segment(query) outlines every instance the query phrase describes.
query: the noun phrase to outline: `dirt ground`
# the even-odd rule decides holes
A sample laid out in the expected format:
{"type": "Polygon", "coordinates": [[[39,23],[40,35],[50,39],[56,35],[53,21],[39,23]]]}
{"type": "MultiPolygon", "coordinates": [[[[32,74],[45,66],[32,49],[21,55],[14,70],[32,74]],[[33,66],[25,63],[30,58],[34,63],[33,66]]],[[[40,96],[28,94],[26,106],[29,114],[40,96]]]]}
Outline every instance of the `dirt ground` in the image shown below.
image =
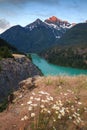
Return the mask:
{"type": "MultiPolygon", "coordinates": [[[[74,99],[77,94],[80,98],[79,101],[82,102],[85,107],[87,107],[87,78],[86,76],[70,77],[66,76],[68,77],[38,77],[33,81],[34,82],[30,84],[30,82],[32,82],[32,79],[28,79],[21,83],[21,85],[22,85],[20,90],[14,93],[15,97],[14,102],[8,106],[8,107],[4,112],[0,113],[0,130],[24,130],[24,127],[28,124],[28,120],[22,121],[21,122],[21,118],[28,114],[28,107],[27,103],[29,100],[32,93],[32,92],[37,93],[39,92],[37,91],[44,91],[50,93],[53,97],[57,97],[58,99],[65,100],[65,98],[70,99],[70,97],[73,101],[73,97],[74,99]],[[30,89],[30,85],[32,86],[30,89]],[[70,91],[72,92],[67,92],[70,91]],[[67,93],[69,94],[66,94],[67,93]]],[[[87,117],[85,113],[82,117],[85,121],[86,125],[87,123],[87,117]]]]}

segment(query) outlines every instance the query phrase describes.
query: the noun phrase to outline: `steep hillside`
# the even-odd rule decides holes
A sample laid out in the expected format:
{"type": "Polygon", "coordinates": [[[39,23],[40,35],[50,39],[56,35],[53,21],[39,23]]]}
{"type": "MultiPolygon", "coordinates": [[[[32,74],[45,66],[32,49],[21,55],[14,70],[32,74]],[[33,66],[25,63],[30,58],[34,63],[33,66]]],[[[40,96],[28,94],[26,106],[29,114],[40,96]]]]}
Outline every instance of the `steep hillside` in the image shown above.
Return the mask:
{"type": "Polygon", "coordinates": [[[68,46],[77,46],[81,47],[79,46],[83,47],[87,47],[87,23],[80,23],[78,24],[77,24],[66,32],[63,36],[58,42],[58,44],[68,46]]]}
{"type": "Polygon", "coordinates": [[[14,97],[13,103],[9,103],[8,106],[7,110],[1,113],[0,114],[0,130],[6,130],[4,129],[11,130],[54,130],[54,128],[57,130],[83,130],[87,130],[87,77],[85,76],[71,77],[63,77],[59,76],[57,77],[39,77],[29,78],[21,82],[20,83],[20,90],[15,92],[14,95],[15,99],[14,97]]]}
{"type": "Polygon", "coordinates": [[[5,46],[6,47],[7,47],[11,50],[16,51],[16,48],[14,47],[4,40],[0,38],[0,48],[5,46]]]}
{"type": "MultiPolygon", "coordinates": [[[[0,60],[3,58],[12,58],[13,57],[12,54],[13,52],[17,52],[17,49],[8,43],[4,40],[0,38],[0,60]]],[[[0,68],[1,70],[1,65],[0,68]]]]}
{"type": "Polygon", "coordinates": [[[3,33],[1,34],[1,38],[5,39],[7,41],[16,47],[17,47],[18,50],[24,52],[30,52],[37,53],[43,51],[43,50],[48,48],[54,45],[57,38],[58,40],[66,31],[68,29],[67,26],[62,25],[60,24],[62,23],[58,22],[57,21],[58,25],[54,24],[56,23],[50,24],[49,23],[45,21],[46,22],[43,22],[39,19],[37,19],[37,20],[30,24],[24,27],[18,26],[20,25],[14,26],[12,27],[3,33]]]}
{"type": "Polygon", "coordinates": [[[25,78],[31,77],[37,75],[42,75],[42,74],[38,68],[33,64],[32,63],[28,58],[23,55],[12,55],[15,57],[13,58],[2,59],[0,62],[0,101],[3,101],[8,95],[9,94],[15,90],[19,89],[18,88],[18,83],[22,80],[27,79],[25,78]]]}
{"type": "Polygon", "coordinates": [[[59,38],[61,39],[57,41],[57,45],[43,53],[44,57],[50,62],[58,65],[67,66],[79,68],[87,69],[87,23],[80,23],[82,24],[77,24],[77,25],[73,27],[64,34],[62,38],[59,38]]]}

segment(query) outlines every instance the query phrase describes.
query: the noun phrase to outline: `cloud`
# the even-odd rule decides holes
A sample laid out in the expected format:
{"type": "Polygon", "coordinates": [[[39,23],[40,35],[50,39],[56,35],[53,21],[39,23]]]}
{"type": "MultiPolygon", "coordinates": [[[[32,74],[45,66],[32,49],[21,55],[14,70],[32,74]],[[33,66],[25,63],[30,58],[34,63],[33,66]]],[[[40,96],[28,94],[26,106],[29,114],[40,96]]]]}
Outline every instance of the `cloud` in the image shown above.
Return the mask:
{"type": "Polygon", "coordinates": [[[9,28],[10,27],[10,23],[5,19],[0,19],[0,32],[2,32],[9,28]]]}
{"type": "Polygon", "coordinates": [[[0,3],[4,3],[17,4],[23,4],[28,2],[29,3],[34,2],[46,4],[55,4],[59,2],[61,0],[0,0],[0,3]]]}
{"type": "Polygon", "coordinates": [[[10,27],[10,23],[6,20],[4,19],[0,19],[0,29],[5,29],[9,27],[10,27]]]}

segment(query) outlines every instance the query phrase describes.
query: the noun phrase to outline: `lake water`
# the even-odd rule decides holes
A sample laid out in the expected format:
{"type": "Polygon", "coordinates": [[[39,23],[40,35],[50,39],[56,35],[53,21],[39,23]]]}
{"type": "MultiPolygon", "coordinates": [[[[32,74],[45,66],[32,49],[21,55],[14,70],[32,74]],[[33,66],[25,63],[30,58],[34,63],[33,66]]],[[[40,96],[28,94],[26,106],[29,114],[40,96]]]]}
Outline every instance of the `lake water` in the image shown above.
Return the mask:
{"type": "Polygon", "coordinates": [[[47,61],[36,54],[32,54],[31,53],[32,61],[42,72],[45,76],[52,75],[52,76],[59,75],[71,75],[71,76],[84,74],[87,75],[87,70],[77,69],[72,68],[68,67],[63,67],[48,63],[47,61]]]}

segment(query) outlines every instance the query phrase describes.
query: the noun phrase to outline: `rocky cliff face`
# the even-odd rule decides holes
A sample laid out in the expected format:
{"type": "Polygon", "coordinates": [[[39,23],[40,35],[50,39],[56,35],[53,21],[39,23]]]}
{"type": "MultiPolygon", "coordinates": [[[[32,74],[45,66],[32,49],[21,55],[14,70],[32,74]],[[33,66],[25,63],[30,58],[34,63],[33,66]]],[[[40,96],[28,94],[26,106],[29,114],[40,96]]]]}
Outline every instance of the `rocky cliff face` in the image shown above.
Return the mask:
{"type": "Polygon", "coordinates": [[[23,80],[29,77],[31,77],[37,75],[42,75],[39,69],[33,64],[32,63],[28,58],[24,57],[16,57],[14,58],[2,59],[0,62],[0,69],[1,67],[0,72],[0,100],[3,100],[4,96],[5,97],[11,92],[18,89],[18,83],[23,80]]]}

